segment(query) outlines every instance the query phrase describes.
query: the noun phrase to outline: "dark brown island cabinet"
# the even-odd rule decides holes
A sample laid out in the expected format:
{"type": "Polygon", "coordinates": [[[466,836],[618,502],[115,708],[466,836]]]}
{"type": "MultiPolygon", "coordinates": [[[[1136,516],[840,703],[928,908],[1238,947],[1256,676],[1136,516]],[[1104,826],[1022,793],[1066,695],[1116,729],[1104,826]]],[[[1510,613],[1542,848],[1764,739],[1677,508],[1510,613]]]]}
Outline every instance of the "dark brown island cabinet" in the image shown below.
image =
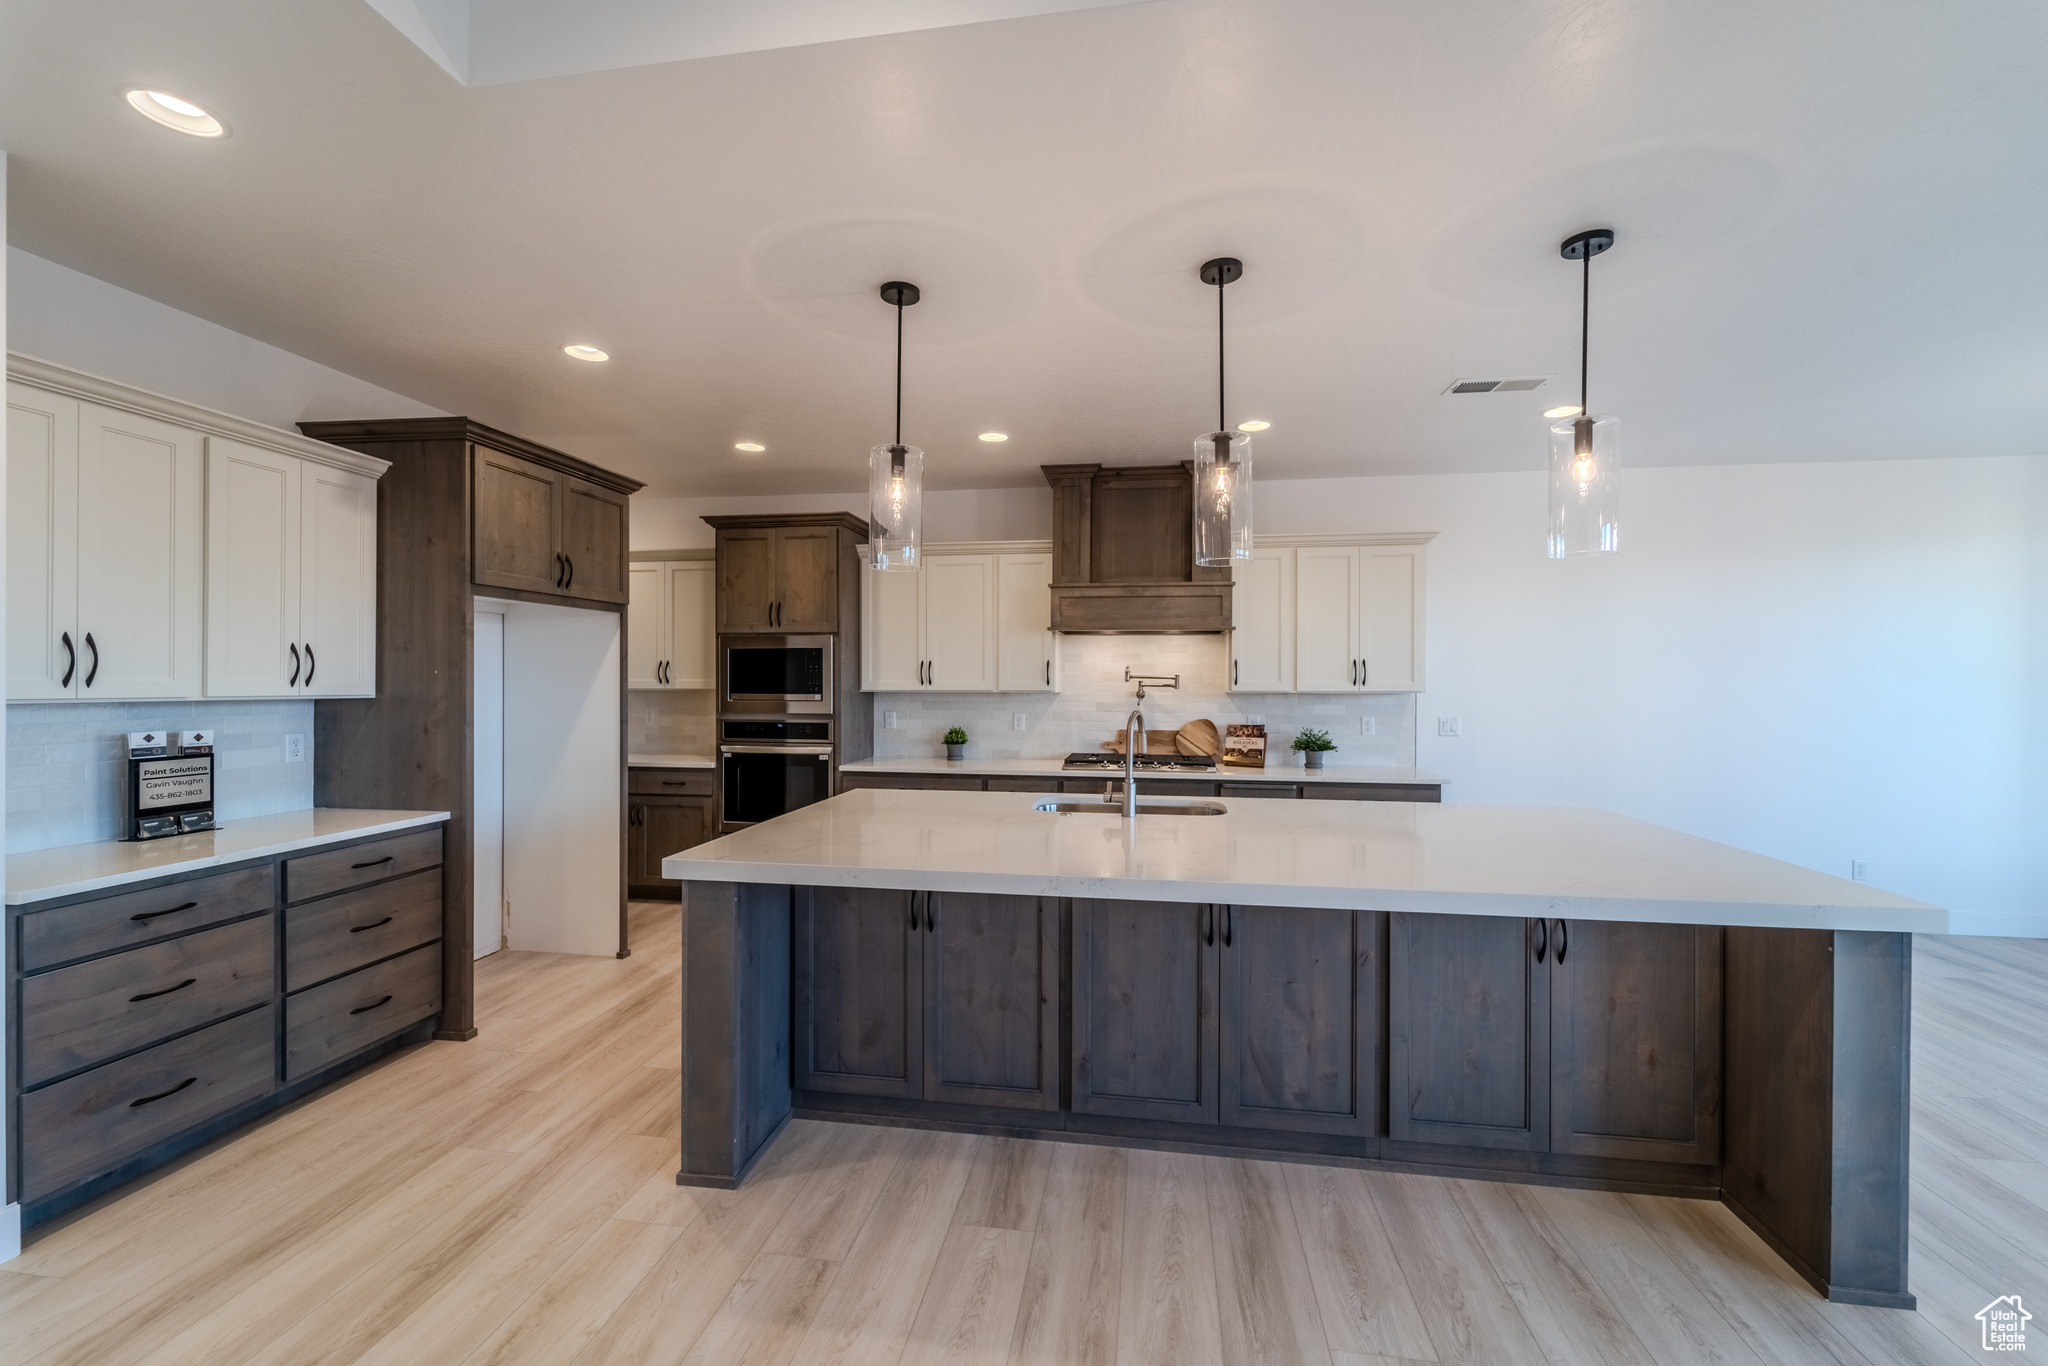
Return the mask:
{"type": "Polygon", "coordinates": [[[1905,1276],[1907,935],[1267,906],[692,882],[685,925],[683,1184],[736,1185],[791,1114],[1247,1155],[1724,1200],[1821,1292],[1838,1301],[1911,1307],[1905,1276]]]}
{"type": "MultiPolygon", "coordinates": [[[[1295,799],[1353,801],[1441,802],[1441,783],[1300,781],[1280,769],[1268,770],[1236,770],[1219,780],[1140,778],[1140,791],[1147,796],[1295,799]]],[[[1106,784],[1120,786],[1121,774],[1102,773],[1034,776],[902,773],[866,770],[839,775],[839,790],[974,791],[1100,795],[1106,784]]]]}
{"type": "Polygon", "coordinates": [[[636,898],[680,900],[682,883],[664,876],[660,866],[664,857],[708,841],[716,834],[715,771],[633,766],[628,772],[627,845],[627,882],[629,894],[636,898]]]}
{"type": "MultiPolygon", "coordinates": [[[[303,434],[392,462],[378,486],[378,680],[375,698],[319,700],[315,708],[315,803],[323,807],[449,810],[440,1038],[467,1039],[475,1036],[473,990],[474,809],[474,603],[478,596],[623,614],[628,594],[629,498],[642,484],[569,455],[462,417],[300,423],[303,434]]],[[[626,823],[624,667],[620,668],[620,824],[626,823]]],[[[626,852],[622,841],[618,915],[620,954],[626,953],[626,852]]]]}
{"type": "Polygon", "coordinates": [[[36,1226],[409,1043],[426,1041],[442,1009],[444,828],[438,823],[392,833],[330,841],[317,848],[9,907],[8,1038],[16,1049],[8,1085],[8,1140],[16,1157],[8,1200],[21,1205],[23,1227],[36,1226]]]}

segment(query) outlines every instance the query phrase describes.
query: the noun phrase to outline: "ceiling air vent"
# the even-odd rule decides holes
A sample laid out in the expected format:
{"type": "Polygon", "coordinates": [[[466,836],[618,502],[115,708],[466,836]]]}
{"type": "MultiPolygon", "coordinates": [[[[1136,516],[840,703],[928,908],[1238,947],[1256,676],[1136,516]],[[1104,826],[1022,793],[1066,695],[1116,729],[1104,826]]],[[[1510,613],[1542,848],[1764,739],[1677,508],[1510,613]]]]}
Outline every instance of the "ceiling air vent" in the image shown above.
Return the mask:
{"type": "Polygon", "coordinates": [[[1455,395],[1491,393],[1498,392],[1524,392],[1537,389],[1547,382],[1547,377],[1525,377],[1501,379],[1458,379],[1444,392],[1455,395]]]}

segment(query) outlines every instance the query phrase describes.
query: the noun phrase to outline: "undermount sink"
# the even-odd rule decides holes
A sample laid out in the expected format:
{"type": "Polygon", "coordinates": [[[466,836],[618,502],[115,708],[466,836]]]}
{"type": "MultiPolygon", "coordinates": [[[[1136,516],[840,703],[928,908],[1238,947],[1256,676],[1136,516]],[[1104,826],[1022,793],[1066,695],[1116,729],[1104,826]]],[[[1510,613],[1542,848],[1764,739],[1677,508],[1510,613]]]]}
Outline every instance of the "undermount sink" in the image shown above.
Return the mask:
{"type": "MultiPolygon", "coordinates": [[[[1226,814],[1227,809],[1221,805],[1199,802],[1149,802],[1140,797],[1136,812],[1141,815],[1215,816],[1226,814]]],[[[1050,799],[1036,803],[1034,809],[1043,812],[1062,814],[1105,814],[1122,816],[1121,802],[1104,802],[1100,800],[1062,800],[1050,799]]]]}

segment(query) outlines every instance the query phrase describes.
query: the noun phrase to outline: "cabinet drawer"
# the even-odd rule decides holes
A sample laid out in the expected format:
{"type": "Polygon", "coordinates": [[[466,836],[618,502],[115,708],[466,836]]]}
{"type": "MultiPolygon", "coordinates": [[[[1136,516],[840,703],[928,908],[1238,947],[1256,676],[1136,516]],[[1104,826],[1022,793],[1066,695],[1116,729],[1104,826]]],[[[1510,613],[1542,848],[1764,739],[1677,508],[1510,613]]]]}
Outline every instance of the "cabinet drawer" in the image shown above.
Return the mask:
{"type": "Polygon", "coordinates": [[[442,829],[438,827],[338,849],[285,860],[285,889],[288,902],[294,903],[437,866],[442,863],[442,829]]]}
{"type": "Polygon", "coordinates": [[[274,994],[274,925],[271,917],[259,917],[26,978],[20,982],[22,1084],[30,1086],[266,1001],[274,994]]]}
{"type": "Polygon", "coordinates": [[[114,1169],[161,1140],[272,1091],[275,1043],[272,1007],[266,1006],[20,1097],[22,1200],[33,1200],[114,1169]]]}
{"type": "Polygon", "coordinates": [[[629,792],[639,795],[712,796],[714,789],[714,773],[710,770],[630,769],[629,774],[629,792]]]}
{"type": "Polygon", "coordinates": [[[374,886],[291,907],[285,914],[286,990],[291,992],[442,937],[442,870],[435,868],[374,886]]]}
{"type": "Polygon", "coordinates": [[[33,972],[54,964],[147,943],[274,907],[273,870],[269,865],[172,883],[161,887],[25,914],[21,918],[22,970],[33,972]]]}
{"type": "Polygon", "coordinates": [[[1294,799],[1299,796],[1299,789],[1294,785],[1275,782],[1245,783],[1220,783],[1220,796],[1236,798],[1265,798],[1294,799]]]}
{"type": "Polygon", "coordinates": [[[1440,802],[1441,787],[1427,785],[1375,784],[1350,785],[1340,784],[1303,784],[1302,795],[1307,799],[1419,802],[1440,802]]]}
{"type": "Polygon", "coordinates": [[[286,998],[285,1078],[290,1082],[437,1013],[440,1005],[441,947],[437,942],[286,998]]]}

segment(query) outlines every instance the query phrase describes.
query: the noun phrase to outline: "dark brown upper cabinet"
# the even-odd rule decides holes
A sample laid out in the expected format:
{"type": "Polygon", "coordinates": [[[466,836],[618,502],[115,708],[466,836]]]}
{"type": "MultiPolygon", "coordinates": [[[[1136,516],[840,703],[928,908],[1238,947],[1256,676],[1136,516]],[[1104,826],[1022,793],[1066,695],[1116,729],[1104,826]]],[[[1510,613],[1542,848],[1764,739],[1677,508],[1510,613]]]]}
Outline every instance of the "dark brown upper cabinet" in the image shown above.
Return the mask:
{"type": "Polygon", "coordinates": [[[1053,630],[1071,633],[1218,633],[1230,629],[1232,599],[1230,570],[1194,565],[1192,549],[1192,462],[1168,465],[1112,468],[1093,464],[1041,466],[1055,499],[1055,558],[1051,622],[1053,630]]]}
{"type": "Polygon", "coordinates": [[[473,450],[473,579],[477,584],[607,603],[625,603],[627,596],[627,493],[479,443],[473,450]]]}
{"type": "Polygon", "coordinates": [[[716,599],[717,630],[722,633],[834,634],[858,620],[858,546],[867,539],[867,521],[848,513],[780,516],[717,516],[703,519],[715,528],[717,552],[716,599]]]}

